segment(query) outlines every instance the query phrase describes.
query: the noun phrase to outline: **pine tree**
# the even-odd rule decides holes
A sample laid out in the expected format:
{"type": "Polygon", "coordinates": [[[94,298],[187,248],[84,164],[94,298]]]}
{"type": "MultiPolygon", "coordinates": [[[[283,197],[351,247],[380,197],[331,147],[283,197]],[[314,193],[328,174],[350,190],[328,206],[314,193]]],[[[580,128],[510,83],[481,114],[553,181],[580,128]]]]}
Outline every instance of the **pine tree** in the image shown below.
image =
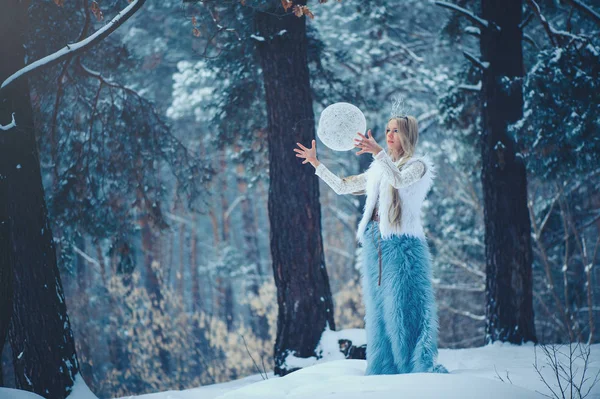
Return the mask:
{"type": "MultiPolygon", "coordinates": [[[[284,375],[294,370],[294,366],[285,363],[289,354],[298,357],[315,357],[315,349],[326,326],[335,330],[332,298],[324,258],[321,230],[321,212],[319,200],[319,183],[312,170],[299,162],[292,150],[297,142],[308,144],[316,137],[307,58],[306,17],[298,17],[293,14],[283,15],[280,7],[270,7],[263,12],[259,10],[255,16],[256,29],[261,39],[257,43],[263,73],[268,119],[269,167],[269,215],[271,234],[271,250],[274,276],[278,292],[279,313],[277,335],[275,346],[275,374],[284,375]]],[[[302,7],[306,2],[297,2],[295,7],[302,7]]]]}
{"type": "Polygon", "coordinates": [[[521,117],[523,112],[523,99],[521,81],[524,72],[523,67],[521,19],[522,1],[482,0],[481,7],[485,26],[481,27],[480,49],[482,57],[481,66],[483,70],[482,87],[483,108],[481,149],[482,153],[482,184],[483,190],[486,257],[486,338],[488,342],[497,340],[517,343],[536,341],[532,295],[532,265],[531,228],[527,203],[527,176],[523,159],[517,154],[518,150],[514,141],[507,133],[507,126],[521,117]],[[505,79],[513,83],[506,89],[505,79]]]}

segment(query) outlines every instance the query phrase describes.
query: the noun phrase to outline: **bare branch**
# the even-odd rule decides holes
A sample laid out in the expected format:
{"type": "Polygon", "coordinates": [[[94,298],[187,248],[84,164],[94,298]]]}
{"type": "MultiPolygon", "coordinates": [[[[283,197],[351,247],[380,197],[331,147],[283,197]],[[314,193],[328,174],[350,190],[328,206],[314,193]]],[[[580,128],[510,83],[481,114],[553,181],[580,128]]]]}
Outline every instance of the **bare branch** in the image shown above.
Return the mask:
{"type": "MultiPolygon", "coordinates": [[[[453,253],[451,254],[445,254],[445,258],[441,260],[447,262],[452,265],[460,268],[464,270],[485,280],[486,274],[482,271],[474,268],[468,265],[468,262],[458,258],[458,255],[453,253]]],[[[435,245],[442,245],[444,244],[442,240],[438,238],[432,233],[429,238],[437,244],[435,245]]],[[[452,251],[448,247],[448,252],[452,251]]]]}
{"type": "MultiPolygon", "coordinates": [[[[556,316],[555,312],[550,311],[548,307],[545,303],[544,300],[540,294],[536,291],[534,291],[533,294],[534,298],[536,298],[549,318],[553,320],[560,328],[561,326],[568,335],[569,332],[569,328],[556,316]]],[[[547,324],[551,325],[550,323],[547,324]]]]}
{"type": "MultiPolygon", "coordinates": [[[[555,398],[560,398],[555,392],[550,385],[546,380],[543,375],[541,371],[541,367],[538,367],[537,354],[537,345],[535,345],[534,348],[534,368],[538,374],[541,380],[552,393],[554,397],[555,398]]],[[[541,346],[545,354],[548,356],[548,355],[547,351],[543,345],[541,346]]],[[[552,397],[546,394],[544,394],[538,391],[535,391],[540,393],[545,396],[552,398],[554,398],[552,397]]]]}
{"type": "MultiPolygon", "coordinates": [[[[51,158],[54,165],[52,169],[55,180],[58,181],[57,141],[56,134],[56,130],[59,110],[60,108],[60,103],[63,93],[63,87],[69,66],[73,57],[72,55],[67,57],[60,75],[57,80],[57,89],[54,106],[51,123],[50,130],[51,154],[51,158]]],[[[88,0],[83,0],[83,10],[85,18],[83,26],[77,41],[83,40],[87,34],[91,21],[90,12],[88,8],[88,0]]]]}
{"type": "Polygon", "coordinates": [[[464,34],[468,34],[479,38],[481,36],[481,32],[480,28],[472,26],[468,26],[470,27],[465,28],[464,32],[466,33],[464,34]]]}
{"type": "Polygon", "coordinates": [[[560,299],[558,298],[555,288],[551,270],[550,262],[544,245],[541,239],[541,234],[536,220],[535,213],[533,209],[533,205],[531,201],[528,201],[528,207],[530,215],[530,218],[534,232],[535,242],[540,252],[540,257],[544,266],[548,287],[551,293],[555,303],[562,317],[564,324],[568,329],[570,340],[573,340],[573,331],[568,327],[569,325],[567,314],[560,299]]]}
{"type": "Polygon", "coordinates": [[[73,243],[72,247],[74,251],[75,252],[88,262],[97,266],[100,267],[101,265],[99,261],[93,258],[75,245],[73,243]]]}
{"type": "Polygon", "coordinates": [[[264,380],[268,379],[266,377],[266,372],[264,376],[263,373],[257,364],[250,352],[245,339],[243,335],[239,334],[243,341],[247,352],[251,359],[255,367],[258,371],[262,379],[264,380]]]}
{"type": "Polygon", "coordinates": [[[460,89],[469,91],[480,92],[482,87],[482,83],[480,80],[476,85],[472,85],[462,84],[458,86],[456,86],[460,89]]]}
{"type": "Polygon", "coordinates": [[[559,31],[555,29],[543,15],[539,6],[535,0],[526,0],[526,1],[532,9],[534,13],[539,19],[551,42],[552,46],[557,47],[565,44],[569,40],[585,40],[580,37],[564,31],[559,31]]]}
{"type": "Polygon", "coordinates": [[[474,285],[458,284],[454,284],[450,285],[444,284],[434,283],[435,288],[442,290],[456,291],[469,292],[485,292],[485,285],[474,285]]]}
{"type": "Polygon", "coordinates": [[[532,44],[537,50],[539,47],[535,41],[529,34],[523,33],[523,40],[527,42],[532,44]]]}
{"type": "Polygon", "coordinates": [[[464,56],[475,66],[482,70],[483,71],[489,68],[489,62],[484,62],[479,59],[473,55],[466,51],[463,51],[464,56]]]}
{"type": "Polygon", "coordinates": [[[532,20],[533,14],[531,11],[532,10],[528,10],[527,14],[524,19],[523,19],[519,25],[519,29],[521,29],[521,30],[532,20]]]}
{"type": "Polygon", "coordinates": [[[573,5],[573,7],[585,13],[593,19],[595,20],[595,22],[600,24],[600,14],[599,14],[593,10],[587,5],[583,3],[578,0],[567,0],[567,2],[573,5]]]}
{"type": "Polygon", "coordinates": [[[552,45],[556,47],[557,45],[554,34],[553,35],[552,29],[549,23],[546,19],[541,13],[539,5],[533,0],[526,0],[540,21],[548,36],[552,45]]]}
{"type": "Polygon", "coordinates": [[[480,315],[474,314],[468,311],[459,310],[446,305],[441,305],[439,310],[446,310],[452,313],[464,316],[477,321],[485,321],[485,315],[480,315]]]}

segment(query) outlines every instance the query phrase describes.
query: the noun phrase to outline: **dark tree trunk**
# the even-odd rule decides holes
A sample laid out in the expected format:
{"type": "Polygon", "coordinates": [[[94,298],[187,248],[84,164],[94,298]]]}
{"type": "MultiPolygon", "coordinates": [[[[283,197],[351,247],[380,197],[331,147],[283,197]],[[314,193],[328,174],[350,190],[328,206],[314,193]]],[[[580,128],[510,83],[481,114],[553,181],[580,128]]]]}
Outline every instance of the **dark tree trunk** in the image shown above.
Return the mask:
{"type": "Polygon", "coordinates": [[[200,293],[198,267],[198,256],[197,243],[198,239],[197,228],[197,217],[194,212],[192,215],[192,225],[190,234],[191,238],[190,249],[190,272],[192,300],[191,308],[192,312],[199,312],[202,308],[202,299],[200,293]]]}
{"type": "MultiPolygon", "coordinates": [[[[9,255],[10,251],[9,230],[9,220],[6,207],[6,186],[0,181],[0,277],[0,387],[4,386],[2,364],[2,354],[8,331],[13,307],[12,298],[13,294],[12,283],[12,268],[9,255]]],[[[0,170],[5,170],[6,166],[3,163],[3,158],[0,158],[0,170]]]]}
{"type": "MultiPolygon", "coordinates": [[[[164,314],[164,297],[162,291],[164,286],[168,284],[162,277],[157,269],[160,265],[155,260],[155,252],[158,242],[154,228],[158,228],[151,222],[150,214],[144,213],[140,219],[142,251],[144,255],[145,285],[150,301],[150,305],[157,314],[164,314]]],[[[160,364],[164,373],[168,375],[170,368],[171,356],[167,349],[169,338],[164,332],[161,323],[152,318],[151,320],[153,333],[160,345],[158,352],[160,364]]]]}
{"type": "Polygon", "coordinates": [[[215,308],[218,313],[220,318],[226,323],[227,329],[230,333],[233,329],[234,325],[234,305],[235,301],[234,294],[231,282],[231,278],[227,275],[220,275],[215,278],[215,288],[216,292],[215,303],[215,308]]]}
{"type": "Polygon", "coordinates": [[[222,234],[221,238],[224,244],[228,242],[230,238],[230,219],[226,216],[229,206],[229,202],[227,197],[228,187],[226,155],[225,150],[220,151],[221,182],[220,187],[221,217],[221,230],[222,234]]]}
{"type": "MultiPolygon", "coordinates": [[[[54,243],[48,220],[33,124],[33,117],[27,79],[21,79],[8,88],[0,99],[0,123],[8,124],[14,111],[17,127],[0,133],[0,207],[8,225],[0,230],[3,253],[0,258],[3,267],[13,269],[13,311],[9,334],[13,355],[17,388],[34,392],[47,398],[64,398],[69,394],[79,367],[59,274],[54,243]]],[[[0,82],[24,66],[24,42],[28,24],[28,1],[2,0],[0,4],[0,38],[0,82]]]]}
{"type": "Polygon", "coordinates": [[[517,25],[521,22],[522,1],[482,0],[483,18],[498,25],[500,30],[482,29],[481,40],[482,61],[489,62],[489,66],[483,73],[482,97],[484,101],[482,143],[482,183],[484,195],[484,208],[486,259],[486,285],[487,305],[486,342],[507,341],[513,343],[536,341],[532,300],[532,265],[531,230],[527,202],[527,179],[525,166],[522,158],[516,155],[517,151],[515,143],[506,133],[507,124],[514,122],[521,118],[523,110],[522,88],[521,81],[517,79],[507,90],[501,78],[506,77],[512,80],[522,77],[524,73],[522,54],[522,33],[517,25]]]}
{"type": "Polygon", "coordinates": [[[300,357],[315,356],[315,349],[326,326],[335,330],[332,298],[324,258],[321,231],[321,218],[318,181],[313,168],[300,162],[293,151],[296,141],[309,145],[315,137],[315,125],[307,59],[306,17],[299,18],[291,14],[281,17],[281,9],[273,9],[265,13],[257,12],[255,18],[256,32],[265,39],[257,42],[264,79],[268,117],[270,180],[268,204],[272,261],[279,308],[275,354],[275,374],[284,375],[294,370],[285,363],[286,357],[291,354],[300,357]]]}

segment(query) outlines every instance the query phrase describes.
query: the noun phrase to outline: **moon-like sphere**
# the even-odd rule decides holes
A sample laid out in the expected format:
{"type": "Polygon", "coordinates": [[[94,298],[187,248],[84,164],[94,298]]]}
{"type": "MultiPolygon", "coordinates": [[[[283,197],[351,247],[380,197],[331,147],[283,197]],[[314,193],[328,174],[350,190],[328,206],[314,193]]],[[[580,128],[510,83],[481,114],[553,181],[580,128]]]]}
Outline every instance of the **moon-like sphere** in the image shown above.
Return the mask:
{"type": "Polygon", "coordinates": [[[354,143],[354,139],[358,136],[357,131],[365,135],[366,129],[366,119],[362,111],[357,107],[352,104],[344,102],[338,102],[327,107],[322,111],[318,125],[317,134],[321,141],[328,147],[333,150],[340,151],[347,151],[355,148],[354,143]]]}

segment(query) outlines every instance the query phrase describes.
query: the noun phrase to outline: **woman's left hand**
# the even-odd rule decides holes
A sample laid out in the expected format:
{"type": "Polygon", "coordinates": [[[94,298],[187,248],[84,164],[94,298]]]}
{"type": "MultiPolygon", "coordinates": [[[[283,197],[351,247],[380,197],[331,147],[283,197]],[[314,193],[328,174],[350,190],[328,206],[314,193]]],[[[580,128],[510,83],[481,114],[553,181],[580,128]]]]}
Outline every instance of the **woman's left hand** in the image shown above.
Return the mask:
{"type": "Polygon", "coordinates": [[[362,149],[355,154],[358,155],[365,153],[370,153],[376,155],[383,149],[378,144],[373,137],[371,133],[371,129],[369,129],[367,133],[368,137],[365,136],[358,131],[359,138],[355,138],[355,147],[360,148],[362,149]]]}

